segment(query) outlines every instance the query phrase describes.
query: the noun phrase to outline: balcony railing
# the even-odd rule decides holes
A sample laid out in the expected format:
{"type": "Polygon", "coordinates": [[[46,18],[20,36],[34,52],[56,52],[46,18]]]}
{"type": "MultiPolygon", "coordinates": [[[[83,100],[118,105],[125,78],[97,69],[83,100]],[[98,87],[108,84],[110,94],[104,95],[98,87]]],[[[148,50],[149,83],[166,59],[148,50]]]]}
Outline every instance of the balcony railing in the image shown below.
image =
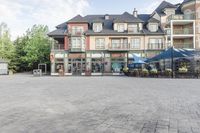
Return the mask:
{"type": "Polygon", "coordinates": [[[174,47],[177,48],[193,48],[193,44],[191,43],[174,43],[174,47]]]}
{"type": "Polygon", "coordinates": [[[128,43],[113,43],[109,44],[109,50],[112,51],[125,51],[129,50],[130,46],[128,43]]]}
{"type": "Polygon", "coordinates": [[[168,16],[167,21],[170,22],[172,20],[194,20],[195,19],[195,15],[193,14],[179,15],[173,15],[175,14],[168,16]]]}
{"type": "Polygon", "coordinates": [[[69,30],[69,35],[74,36],[82,36],[84,34],[83,30],[71,30],[70,32],[69,30]]]}
{"type": "Polygon", "coordinates": [[[70,51],[73,52],[85,52],[85,46],[86,45],[82,44],[79,46],[73,46],[73,45],[70,47],[70,51]]]}
{"type": "Polygon", "coordinates": [[[55,51],[56,50],[64,50],[64,44],[55,43],[53,44],[52,45],[51,50],[55,51]]]}
{"type": "Polygon", "coordinates": [[[148,49],[151,50],[160,50],[164,49],[164,44],[162,43],[149,43],[148,45],[148,49]]]}
{"type": "Polygon", "coordinates": [[[182,34],[181,35],[193,34],[194,33],[192,28],[185,28],[183,29],[174,29],[173,32],[175,34],[180,34],[178,35],[182,34]]]}

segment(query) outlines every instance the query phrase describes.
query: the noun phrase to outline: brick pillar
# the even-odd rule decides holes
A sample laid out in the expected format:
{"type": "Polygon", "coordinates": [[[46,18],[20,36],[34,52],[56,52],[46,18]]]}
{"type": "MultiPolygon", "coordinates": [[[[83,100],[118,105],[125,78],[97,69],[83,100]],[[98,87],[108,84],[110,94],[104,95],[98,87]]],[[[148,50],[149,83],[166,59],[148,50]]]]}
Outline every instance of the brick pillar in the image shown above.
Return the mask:
{"type": "Polygon", "coordinates": [[[65,36],[64,39],[64,49],[67,50],[69,49],[69,40],[67,36],[65,36]]]}

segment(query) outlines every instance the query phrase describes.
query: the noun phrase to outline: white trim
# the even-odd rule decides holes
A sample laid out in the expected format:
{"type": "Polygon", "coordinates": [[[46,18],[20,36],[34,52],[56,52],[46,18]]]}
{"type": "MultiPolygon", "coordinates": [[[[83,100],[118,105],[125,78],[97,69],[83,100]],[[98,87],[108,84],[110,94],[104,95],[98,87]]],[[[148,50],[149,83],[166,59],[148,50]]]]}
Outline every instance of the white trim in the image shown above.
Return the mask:
{"type": "Polygon", "coordinates": [[[65,73],[66,76],[72,76],[72,73],[65,73]]]}
{"type": "Polygon", "coordinates": [[[83,76],[87,75],[85,73],[81,73],[82,77],[83,76]]]}
{"type": "Polygon", "coordinates": [[[92,76],[100,76],[104,74],[101,73],[91,73],[92,76]]]}
{"type": "Polygon", "coordinates": [[[51,73],[51,76],[58,76],[60,74],[58,73],[51,73]]]}

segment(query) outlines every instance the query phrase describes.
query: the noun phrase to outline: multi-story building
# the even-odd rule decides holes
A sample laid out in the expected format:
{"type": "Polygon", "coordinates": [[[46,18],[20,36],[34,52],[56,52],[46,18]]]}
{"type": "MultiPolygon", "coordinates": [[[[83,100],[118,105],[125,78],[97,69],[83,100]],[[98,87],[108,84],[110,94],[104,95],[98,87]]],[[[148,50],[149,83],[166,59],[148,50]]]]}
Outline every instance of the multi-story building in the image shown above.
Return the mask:
{"type": "Polygon", "coordinates": [[[199,23],[200,14],[199,7],[200,1],[190,0],[185,0],[183,3],[174,5],[164,0],[152,14],[138,14],[136,8],[132,14],[126,12],[120,15],[113,15],[109,14],[101,15],[88,15],[84,17],[79,15],[64,23],[57,26],[55,31],[48,34],[50,37],[54,38],[55,42],[52,46],[51,55],[51,75],[58,75],[58,71],[63,68],[65,75],[82,75],[89,74],[93,75],[112,74],[119,74],[125,66],[132,62],[132,58],[133,54],[143,57],[151,57],[159,53],[165,49],[172,46],[179,48],[200,48],[200,40],[199,34],[200,30],[199,23]]]}

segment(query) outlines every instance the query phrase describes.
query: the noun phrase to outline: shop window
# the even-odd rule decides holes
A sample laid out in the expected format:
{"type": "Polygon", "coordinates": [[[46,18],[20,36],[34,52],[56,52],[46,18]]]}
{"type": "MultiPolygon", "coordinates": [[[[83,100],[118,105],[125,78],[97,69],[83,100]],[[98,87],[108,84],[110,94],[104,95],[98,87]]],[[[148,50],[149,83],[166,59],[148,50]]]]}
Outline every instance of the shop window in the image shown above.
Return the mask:
{"type": "Polygon", "coordinates": [[[92,59],[92,73],[101,73],[103,69],[103,66],[102,59],[92,59]]]}
{"type": "Polygon", "coordinates": [[[111,66],[112,68],[112,72],[115,73],[119,73],[123,72],[123,69],[125,65],[125,63],[124,59],[112,59],[111,66]]]}

